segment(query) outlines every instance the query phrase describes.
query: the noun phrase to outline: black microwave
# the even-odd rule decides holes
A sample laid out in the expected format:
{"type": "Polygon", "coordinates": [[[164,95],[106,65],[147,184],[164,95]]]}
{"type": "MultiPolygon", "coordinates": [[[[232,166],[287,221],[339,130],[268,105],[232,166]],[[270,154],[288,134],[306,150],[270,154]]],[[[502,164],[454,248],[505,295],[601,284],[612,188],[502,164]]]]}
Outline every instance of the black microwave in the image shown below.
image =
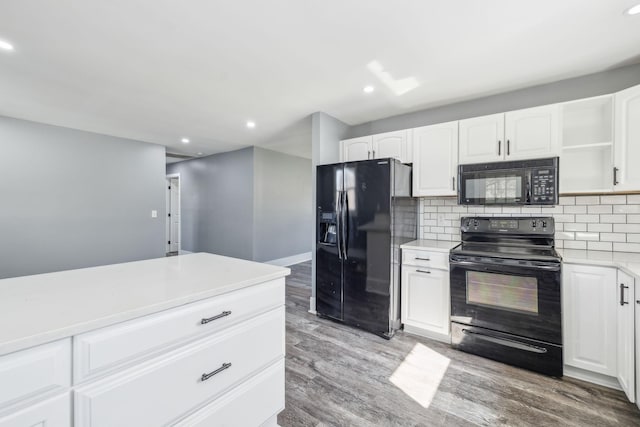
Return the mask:
{"type": "Polygon", "coordinates": [[[458,171],[458,203],[462,205],[554,205],[558,204],[558,189],[559,157],[549,158],[476,164],[460,165],[458,171]]]}

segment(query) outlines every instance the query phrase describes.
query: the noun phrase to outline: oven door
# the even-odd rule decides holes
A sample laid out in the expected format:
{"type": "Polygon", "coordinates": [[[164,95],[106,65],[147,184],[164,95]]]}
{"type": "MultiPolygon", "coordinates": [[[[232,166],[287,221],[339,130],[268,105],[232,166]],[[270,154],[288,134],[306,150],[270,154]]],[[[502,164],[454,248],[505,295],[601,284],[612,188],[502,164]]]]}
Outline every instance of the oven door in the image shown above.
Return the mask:
{"type": "Polygon", "coordinates": [[[459,204],[466,205],[475,205],[512,204],[516,205],[527,204],[530,200],[529,173],[527,169],[520,169],[483,170],[479,171],[464,171],[461,169],[459,177],[459,204]]]}
{"type": "Polygon", "coordinates": [[[451,321],[484,328],[555,344],[562,345],[561,306],[561,264],[557,262],[546,262],[524,261],[474,257],[470,259],[460,256],[452,255],[450,265],[451,311],[451,321]]]}

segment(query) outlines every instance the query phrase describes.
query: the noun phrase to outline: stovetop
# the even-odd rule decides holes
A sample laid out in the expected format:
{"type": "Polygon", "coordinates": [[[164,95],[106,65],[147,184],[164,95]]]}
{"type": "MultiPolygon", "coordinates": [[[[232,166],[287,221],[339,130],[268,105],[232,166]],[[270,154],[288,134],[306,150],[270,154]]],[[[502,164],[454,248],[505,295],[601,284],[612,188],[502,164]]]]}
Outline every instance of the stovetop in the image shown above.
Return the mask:
{"type": "Polygon", "coordinates": [[[480,242],[464,242],[453,248],[450,253],[456,255],[480,256],[487,257],[532,260],[559,261],[561,258],[553,247],[536,245],[522,245],[480,242]]]}

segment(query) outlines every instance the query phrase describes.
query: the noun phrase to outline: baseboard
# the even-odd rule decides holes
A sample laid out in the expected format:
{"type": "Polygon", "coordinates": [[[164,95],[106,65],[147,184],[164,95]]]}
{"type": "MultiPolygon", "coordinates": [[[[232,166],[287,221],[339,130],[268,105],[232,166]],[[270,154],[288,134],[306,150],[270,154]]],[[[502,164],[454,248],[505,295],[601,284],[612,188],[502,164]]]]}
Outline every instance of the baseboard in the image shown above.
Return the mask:
{"type": "Polygon", "coordinates": [[[622,390],[617,378],[606,375],[601,374],[592,372],[582,369],[570,366],[565,364],[563,368],[563,375],[569,377],[589,382],[614,389],[618,390],[622,390]]]}
{"type": "Polygon", "coordinates": [[[194,252],[183,250],[179,250],[179,255],[190,254],[194,252]]]}
{"type": "Polygon", "coordinates": [[[303,262],[308,261],[312,259],[312,252],[307,252],[283,258],[282,258],[264,262],[272,265],[283,266],[289,266],[303,262]]]}
{"type": "Polygon", "coordinates": [[[404,331],[407,333],[424,337],[446,343],[451,345],[451,336],[439,333],[429,331],[421,328],[408,325],[404,324],[404,331]]]}
{"type": "Polygon", "coordinates": [[[314,297],[310,297],[310,308],[308,312],[312,314],[317,315],[316,306],[316,298],[314,297]]]}

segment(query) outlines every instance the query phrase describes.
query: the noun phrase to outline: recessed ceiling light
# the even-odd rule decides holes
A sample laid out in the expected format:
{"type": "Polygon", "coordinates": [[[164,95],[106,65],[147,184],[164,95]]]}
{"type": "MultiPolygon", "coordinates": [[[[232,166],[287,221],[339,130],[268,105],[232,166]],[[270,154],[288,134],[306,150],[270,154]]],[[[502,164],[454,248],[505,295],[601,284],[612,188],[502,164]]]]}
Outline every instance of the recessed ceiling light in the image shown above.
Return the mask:
{"type": "Polygon", "coordinates": [[[369,85],[370,86],[365,86],[363,89],[364,92],[367,93],[372,93],[375,89],[374,87],[369,85]]]}
{"type": "Polygon", "coordinates": [[[633,15],[640,14],[640,4],[638,4],[636,5],[631,7],[624,12],[629,15],[633,15]]]}
{"type": "Polygon", "coordinates": [[[182,138],[181,141],[181,142],[186,144],[190,142],[190,139],[186,138],[182,138]]]}
{"type": "Polygon", "coordinates": [[[252,121],[247,121],[246,126],[249,128],[254,128],[256,127],[256,123],[252,121]]]}
{"type": "Polygon", "coordinates": [[[0,49],[8,51],[13,51],[14,49],[13,45],[6,41],[2,40],[0,40],[0,49]]]}

